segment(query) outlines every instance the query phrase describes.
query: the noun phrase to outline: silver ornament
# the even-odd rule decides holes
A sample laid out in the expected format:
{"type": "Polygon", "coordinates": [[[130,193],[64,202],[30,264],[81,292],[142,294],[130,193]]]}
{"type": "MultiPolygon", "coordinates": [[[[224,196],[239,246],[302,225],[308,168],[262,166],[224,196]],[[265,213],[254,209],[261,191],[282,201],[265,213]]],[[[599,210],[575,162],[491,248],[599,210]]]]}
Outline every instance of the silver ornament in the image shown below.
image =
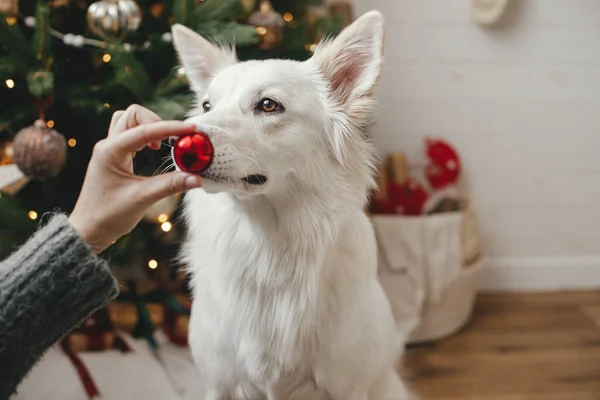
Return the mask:
{"type": "Polygon", "coordinates": [[[112,37],[123,38],[129,33],[137,30],[141,24],[142,14],[140,9],[136,2],[132,0],[100,0],[90,5],[87,11],[87,23],[90,30],[95,34],[103,38],[108,38],[112,37]]]}

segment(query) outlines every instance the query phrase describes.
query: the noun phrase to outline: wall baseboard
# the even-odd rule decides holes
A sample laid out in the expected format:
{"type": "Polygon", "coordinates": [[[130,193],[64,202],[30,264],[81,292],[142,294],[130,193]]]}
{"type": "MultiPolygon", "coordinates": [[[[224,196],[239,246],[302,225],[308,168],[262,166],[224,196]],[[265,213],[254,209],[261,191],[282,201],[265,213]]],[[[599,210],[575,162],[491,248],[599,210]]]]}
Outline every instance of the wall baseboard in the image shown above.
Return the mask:
{"type": "Polygon", "coordinates": [[[515,258],[488,258],[484,264],[480,286],[480,290],[507,291],[547,291],[600,289],[600,256],[591,256],[589,257],[555,257],[515,258]]]}

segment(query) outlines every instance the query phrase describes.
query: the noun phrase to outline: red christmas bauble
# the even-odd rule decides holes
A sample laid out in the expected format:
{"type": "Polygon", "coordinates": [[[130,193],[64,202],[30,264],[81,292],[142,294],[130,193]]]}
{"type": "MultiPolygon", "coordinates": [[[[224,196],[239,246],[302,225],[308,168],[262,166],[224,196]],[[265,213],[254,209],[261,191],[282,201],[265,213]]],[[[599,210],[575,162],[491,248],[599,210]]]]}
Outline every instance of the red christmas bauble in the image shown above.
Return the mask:
{"type": "Polygon", "coordinates": [[[426,168],[426,175],[429,182],[433,189],[439,190],[445,187],[453,185],[457,183],[461,169],[461,163],[457,151],[449,144],[441,140],[426,139],[427,155],[430,161],[426,168]]]}
{"type": "Polygon", "coordinates": [[[402,184],[395,182],[390,182],[388,189],[391,204],[394,208],[395,214],[412,215],[418,215],[422,214],[423,209],[429,196],[425,189],[416,179],[409,178],[402,184]]]}
{"type": "Polygon", "coordinates": [[[390,200],[382,197],[374,196],[371,200],[371,206],[372,212],[379,214],[395,214],[395,210],[390,200]]]}
{"type": "Polygon", "coordinates": [[[208,136],[202,132],[198,131],[191,135],[183,136],[178,139],[173,149],[173,157],[176,164],[182,171],[199,174],[205,171],[212,163],[214,155],[214,148],[208,136]]]}

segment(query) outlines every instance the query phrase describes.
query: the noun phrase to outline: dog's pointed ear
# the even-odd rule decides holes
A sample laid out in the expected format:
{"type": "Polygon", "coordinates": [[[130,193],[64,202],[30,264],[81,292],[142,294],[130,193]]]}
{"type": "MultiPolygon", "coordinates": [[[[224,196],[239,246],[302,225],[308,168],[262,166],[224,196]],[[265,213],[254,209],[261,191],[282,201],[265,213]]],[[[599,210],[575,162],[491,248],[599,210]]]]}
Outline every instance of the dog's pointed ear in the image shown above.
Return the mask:
{"type": "Polygon", "coordinates": [[[352,102],[365,97],[371,97],[375,86],[381,73],[383,60],[384,20],[383,15],[378,11],[371,11],[362,16],[344,30],[333,40],[327,40],[319,45],[316,50],[313,59],[317,66],[330,83],[333,97],[340,105],[348,107],[346,111],[352,113],[352,102]]]}
{"type": "Polygon", "coordinates": [[[236,55],[234,49],[213,44],[192,30],[180,24],[175,24],[172,28],[173,42],[186,75],[193,90],[201,96],[206,91],[211,78],[216,75],[218,71],[236,63],[236,55]]]}

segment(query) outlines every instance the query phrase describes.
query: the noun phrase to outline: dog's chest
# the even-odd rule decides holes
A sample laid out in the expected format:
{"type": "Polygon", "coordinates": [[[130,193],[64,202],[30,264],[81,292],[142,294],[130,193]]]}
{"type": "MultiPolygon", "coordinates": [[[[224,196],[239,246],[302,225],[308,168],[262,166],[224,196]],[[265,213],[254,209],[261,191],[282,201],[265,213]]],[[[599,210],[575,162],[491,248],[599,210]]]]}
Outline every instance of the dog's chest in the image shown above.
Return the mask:
{"type": "Polygon", "coordinates": [[[192,277],[194,288],[194,301],[190,332],[190,339],[196,362],[211,366],[211,373],[217,373],[234,380],[247,378],[255,382],[276,380],[299,367],[309,365],[308,361],[315,349],[311,348],[315,341],[318,308],[314,283],[306,272],[308,266],[299,264],[315,262],[305,257],[296,256],[286,249],[279,248],[282,244],[259,228],[243,215],[235,212],[227,202],[213,203],[211,199],[204,209],[191,213],[190,234],[186,247],[185,255],[192,277]]]}

